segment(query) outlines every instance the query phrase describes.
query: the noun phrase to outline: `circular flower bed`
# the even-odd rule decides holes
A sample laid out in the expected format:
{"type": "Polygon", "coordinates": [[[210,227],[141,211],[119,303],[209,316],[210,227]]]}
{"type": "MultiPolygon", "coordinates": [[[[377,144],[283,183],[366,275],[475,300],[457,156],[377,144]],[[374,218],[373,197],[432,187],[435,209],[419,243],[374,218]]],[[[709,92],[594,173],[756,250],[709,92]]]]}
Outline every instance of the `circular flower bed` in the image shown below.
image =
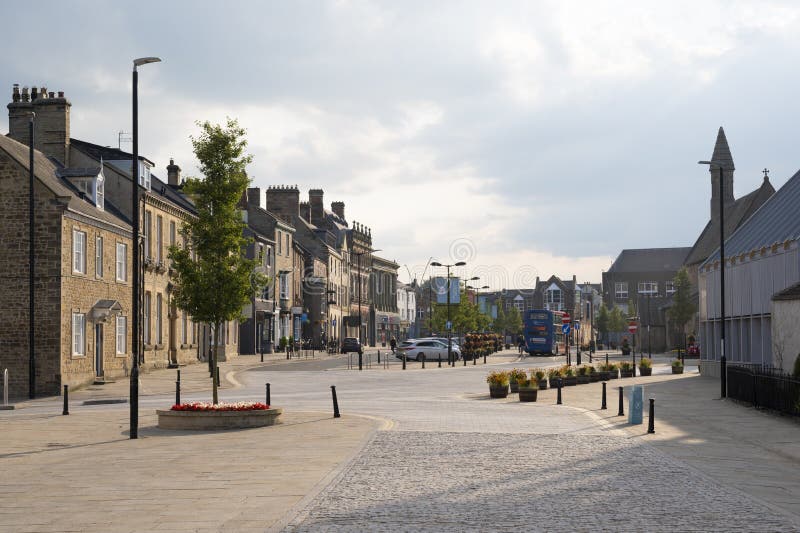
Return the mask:
{"type": "Polygon", "coordinates": [[[216,404],[205,402],[190,402],[192,403],[176,404],[171,407],[171,411],[240,411],[267,410],[271,407],[263,403],[254,402],[220,403],[216,404]]]}
{"type": "Polygon", "coordinates": [[[158,427],[164,429],[193,430],[218,430],[262,427],[276,424],[283,410],[258,402],[220,403],[216,404],[203,402],[192,402],[174,405],[168,410],[158,410],[158,427]]]}

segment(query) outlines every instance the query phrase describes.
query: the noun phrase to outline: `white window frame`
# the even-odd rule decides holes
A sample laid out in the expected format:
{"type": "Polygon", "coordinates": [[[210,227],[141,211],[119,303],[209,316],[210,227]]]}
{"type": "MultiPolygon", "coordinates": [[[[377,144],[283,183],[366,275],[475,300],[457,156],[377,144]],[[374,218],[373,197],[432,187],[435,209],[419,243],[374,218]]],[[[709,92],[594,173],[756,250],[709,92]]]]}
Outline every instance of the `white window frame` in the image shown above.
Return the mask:
{"type": "Polygon", "coordinates": [[[86,232],[75,229],[73,229],[73,273],[86,274],[86,232]]]}
{"type": "Polygon", "coordinates": [[[176,224],[174,220],[169,221],[169,243],[170,247],[175,246],[176,242],[177,234],[177,228],[176,224]]]}
{"type": "Polygon", "coordinates": [[[628,282],[615,282],[615,299],[628,299],[628,282]]]}
{"type": "Polygon", "coordinates": [[[120,282],[127,282],[127,243],[116,243],[116,280],[120,282]]]}
{"type": "Polygon", "coordinates": [[[638,282],[638,294],[647,295],[658,295],[658,282],[652,281],[645,282],[638,282]]]}
{"type": "Polygon", "coordinates": [[[98,279],[103,277],[103,255],[104,251],[103,238],[102,236],[96,236],[95,255],[95,275],[98,279]]]}
{"type": "Polygon", "coordinates": [[[155,258],[158,263],[161,263],[163,260],[163,218],[161,215],[157,215],[156,220],[156,249],[155,258]]]}
{"type": "Polygon", "coordinates": [[[86,348],[86,319],[85,314],[79,313],[72,313],[72,356],[85,356],[86,348]]]}
{"type": "Polygon", "coordinates": [[[115,331],[116,341],[116,355],[125,355],[127,352],[127,317],[120,315],[116,316],[116,327],[115,331]]]}
{"type": "Polygon", "coordinates": [[[665,291],[666,295],[671,295],[675,293],[676,291],[673,280],[670,280],[665,282],[665,291]]]}
{"type": "Polygon", "coordinates": [[[100,210],[104,210],[104,178],[102,173],[96,177],[95,192],[95,203],[96,207],[100,210]]]}
{"type": "Polygon", "coordinates": [[[288,275],[285,273],[280,273],[280,280],[279,284],[280,288],[280,299],[289,299],[289,290],[288,275]]]}

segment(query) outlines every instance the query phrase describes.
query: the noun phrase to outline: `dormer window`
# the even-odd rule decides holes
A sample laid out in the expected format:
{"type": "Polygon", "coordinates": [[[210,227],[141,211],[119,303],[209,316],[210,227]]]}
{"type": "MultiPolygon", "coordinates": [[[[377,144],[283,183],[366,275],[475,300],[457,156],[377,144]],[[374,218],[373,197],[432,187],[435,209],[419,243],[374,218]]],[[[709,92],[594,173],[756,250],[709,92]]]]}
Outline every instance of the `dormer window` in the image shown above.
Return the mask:
{"type": "Polygon", "coordinates": [[[104,177],[102,170],[94,169],[66,169],[63,174],[83,195],[87,199],[93,203],[99,210],[104,210],[104,177]]]}
{"type": "Polygon", "coordinates": [[[151,178],[150,167],[144,162],[140,160],[139,166],[140,172],[139,181],[139,185],[143,187],[150,192],[151,188],[151,178]]]}
{"type": "Polygon", "coordinates": [[[95,204],[98,209],[104,210],[104,177],[101,171],[95,180],[95,204]]]}

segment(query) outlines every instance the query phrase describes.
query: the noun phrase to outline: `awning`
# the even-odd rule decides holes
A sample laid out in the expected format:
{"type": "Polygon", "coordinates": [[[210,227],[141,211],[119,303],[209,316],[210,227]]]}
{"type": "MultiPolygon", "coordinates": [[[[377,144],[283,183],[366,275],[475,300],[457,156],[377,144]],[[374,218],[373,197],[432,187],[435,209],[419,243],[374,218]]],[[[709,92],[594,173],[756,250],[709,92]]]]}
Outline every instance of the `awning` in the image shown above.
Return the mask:
{"type": "Polygon", "coordinates": [[[108,318],[121,312],[122,308],[121,304],[115,300],[101,299],[95,303],[90,312],[90,320],[96,322],[104,322],[108,320],[108,318]]]}

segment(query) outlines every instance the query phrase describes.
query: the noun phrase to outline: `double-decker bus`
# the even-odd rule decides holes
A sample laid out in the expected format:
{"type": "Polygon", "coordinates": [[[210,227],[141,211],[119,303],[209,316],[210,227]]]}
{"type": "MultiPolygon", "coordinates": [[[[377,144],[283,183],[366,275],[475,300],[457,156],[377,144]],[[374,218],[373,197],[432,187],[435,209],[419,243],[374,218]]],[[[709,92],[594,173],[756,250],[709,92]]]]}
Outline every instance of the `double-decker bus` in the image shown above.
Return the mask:
{"type": "Polygon", "coordinates": [[[524,328],[524,338],[526,350],[530,355],[539,354],[555,355],[564,351],[564,336],[562,332],[562,318],[564,313],[560,311],[542,310],[529,310],[525,312],[523,324],[524,328]]]}

